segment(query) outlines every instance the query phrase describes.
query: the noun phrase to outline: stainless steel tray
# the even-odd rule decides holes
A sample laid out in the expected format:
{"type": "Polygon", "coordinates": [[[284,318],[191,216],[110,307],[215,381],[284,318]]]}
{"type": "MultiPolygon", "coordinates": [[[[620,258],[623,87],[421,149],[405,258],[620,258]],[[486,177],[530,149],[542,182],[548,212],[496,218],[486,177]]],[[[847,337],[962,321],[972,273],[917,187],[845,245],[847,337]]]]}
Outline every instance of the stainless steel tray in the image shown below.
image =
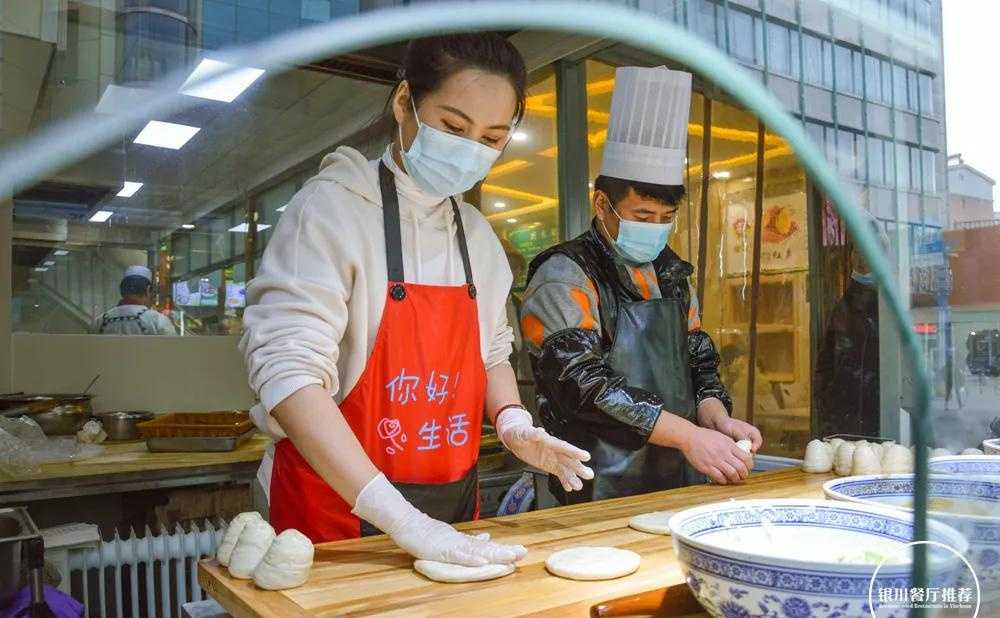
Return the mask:
{"type": "Polygon", "coordinates": [[[232,437],[151,437],[146,440],[148,450],[152,452],[226,452],[233,451],[246,441],[256,432],[252,429],[238,436],[232,437]]]}

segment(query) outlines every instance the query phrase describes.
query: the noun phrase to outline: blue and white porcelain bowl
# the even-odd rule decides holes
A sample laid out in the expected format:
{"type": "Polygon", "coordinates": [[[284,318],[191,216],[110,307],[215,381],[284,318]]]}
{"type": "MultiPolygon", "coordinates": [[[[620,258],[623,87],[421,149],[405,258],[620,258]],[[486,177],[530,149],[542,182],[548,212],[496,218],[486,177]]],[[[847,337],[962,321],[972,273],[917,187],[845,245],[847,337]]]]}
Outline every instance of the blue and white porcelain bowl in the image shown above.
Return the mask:
{"type": "Polygon", "coordinates": [[[1000,457],[993,455],[959,455],[930,458],[928,468],[931,473],[940,474],[961,475],[971,477],[992,477],[1000,476],[1000,457]]]}
{"type": "MultiPolygon", "coordinates": [[[[966,478],[958,475],[931,475],[928,485],[929,519],[946,524],[961,533],[969,545],[968,558],[978,577],[984,602],[1000,599],[1000,478],[966,478]]],[[[847,477],[824,482],[824,493],[828,498],[862,504],[879,504],[905,511],[912,511],[914,480],[912,474],[847,477]]]]}
{"type": "MultiPolygon", "coordinates": [[[[910,549],[906,545],[913,537],[912,515],[886,507],[807,499],[763,499],[732,501],[691,508],[677,513],[669,521],[674,547],[689,586],[702,606],[715,618],[870,618],[869,592],[884,588],[900,589],[911,585],[910,549]],[[871,580],[882,557],[891,558],[878,572],[873,586],[871,580]]],[[[964,566],[957,555],[943,551],[928,551],[934,586],[954,585],[964,566]]],[[[964,553],[968,545],[960,534],[945,524],[932,522],[929,536],[964,553]]],[[[897,618],[905,615],[906,610],[896,610],[897,618]]],[[[889,614],[878,612],[879,618],[886,618],[889,614]]]]}
{"type": "Polygon", "coordinates": [[[982,443],[983,450],[986,455],[1000,455],[1000,438],[986,439],[982,443]]]}

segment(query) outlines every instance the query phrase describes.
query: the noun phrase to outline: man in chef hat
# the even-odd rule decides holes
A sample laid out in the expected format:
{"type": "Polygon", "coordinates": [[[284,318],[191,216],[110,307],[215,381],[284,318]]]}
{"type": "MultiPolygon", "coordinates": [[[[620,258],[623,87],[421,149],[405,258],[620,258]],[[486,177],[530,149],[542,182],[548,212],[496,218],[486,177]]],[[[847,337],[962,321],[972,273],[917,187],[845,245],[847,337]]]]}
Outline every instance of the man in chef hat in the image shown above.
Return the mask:
{"type": "Polygon", "coordinates": [[[584,483],[584,491],[565,493],[557,482],[548,484],[562,504],[652,492],[704,482],[704,475],[719,483],[736,483],[747,477],[752,466],[751,456],[736,445],[737,440],[749,439],[754,453],[763,441],[757,428],[730,417],[732,403],[718,375],[719,356],[709,335],[701,329],[698,308],[688,280],[694,269],[667,246],[683,192],[692,75],[663,68],[624,67],[617,69],[601,172],[594,182],[593,207],[596,213],[589,231],[534,258],[521,313],[522,333],[530,352],[541,418],[547,431],[591,453],[595,479],[584,483]]]}
{"type": "Polygon", "coordinates": [[[141,265],[133,265],[126,269],[120,284],[121,299],[117,306],[107,311],[95,321],[92,330],[95,334],[134,335],[177,335],[176,329],[168,317],[151,308],[152,302],[152,272],[148,267],[141,265]]]}

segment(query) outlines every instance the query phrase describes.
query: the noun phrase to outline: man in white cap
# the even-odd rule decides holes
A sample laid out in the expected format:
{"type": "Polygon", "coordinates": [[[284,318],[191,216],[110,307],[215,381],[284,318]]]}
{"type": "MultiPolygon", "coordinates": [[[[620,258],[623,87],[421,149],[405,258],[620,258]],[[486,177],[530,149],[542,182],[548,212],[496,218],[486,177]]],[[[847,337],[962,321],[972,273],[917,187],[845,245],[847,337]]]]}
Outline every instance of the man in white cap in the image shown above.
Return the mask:
{"type": "Polygon", "coordinates": [[[595,479],[584,483],[583,491],[566,493],[554,482],[548,485],[563,504],[646,493],[704,482],[704,474],[717,483],[735,483],[748,477],[753,460],[735,442],[748,438],[755,453],[763,441],[757,428],[729,416],[732,404],[718,373],[719,356],[709,335],[701,329],[697,303],[688,280],[694,268],[666,246],[682,199],[692,75],[664,68],[618,68],[601,171],[594,183],[593,206],[596,214],[589,232],[548,250],[533,260],[521,313],[522,334],[529,349],[536,384],[539,411],[545,428],[552,434],[590,452],[595,479]]]}
{"type": "Polygon", "coordinates": [[[107,311],[95,321],[92,331],[96,334],[135,335],[177,335],[176,329],[168,317],[151,308],[152,300],[152,271],[145,266],[135,264],[125,270],[120,286],[121,299],[117,306],[107,311]]]}

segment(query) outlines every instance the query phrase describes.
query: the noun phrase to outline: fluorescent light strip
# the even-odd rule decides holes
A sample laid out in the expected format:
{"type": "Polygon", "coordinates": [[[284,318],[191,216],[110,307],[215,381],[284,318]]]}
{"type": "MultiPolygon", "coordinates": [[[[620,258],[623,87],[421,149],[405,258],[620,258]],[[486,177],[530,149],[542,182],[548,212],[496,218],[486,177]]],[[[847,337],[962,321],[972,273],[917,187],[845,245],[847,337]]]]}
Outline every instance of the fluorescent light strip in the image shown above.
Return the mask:
{"type": "Polygon", "coordinates": [[[57,262],[50,260],[43,262],[43,265],[48,267],[49,266],[55,266],[57,262]]]}
{"type": "MultiPolygon", "coordinates": [[[[237,225],[229,229],[228,231],[236,233],[248,233],[249,229],[248,223],[244,222],[237,225]]],[[[257,231],[266,230],[272,226],[268,224],[257,224],[257,231]]]]}
{"type": "Polygon", "coordinates": [[[122,189],[115,195],[118,197],[122,197],[127,198],[131,197],[142,188],[144,183],[128,181],[124,181],[122,189]]]}
{"type": "Polygon", "coordinates": [[[183,224],[180,226],[184,229],[188,230],[195,229],[195,225],[193,224],[183,224]]]}
{"type": "Polygon", "coordinates": [[[134,143],[177,150],[181,148],[196,134],[202,129],[180,124],[151,120],[143,129],[135,139],[134,143]]]}
{"type": "Polygon", "coordinates": [[[186,95],[229,103],[234,100],[260,77],[266,71],[255,68],[238,68],[234,70],[235,65],[215,60],[204,57],[181,87],[180,92],[186,95]],[[188,85],[195,82],[201,82],[194,85],[188,85]]]}
{"type": "Polygon", "coordinates": [[[64,250],[58,250],[54,251],[54,256],[64,256],[68,255],[68,251],[64,250]]]}
{"type": "Polygon", "coordinates": [[[90,217],[89,221],[97,223],[103,223],[109,220],[113,215],[113,211],[102,210],[98,210],[90,217]]]}
{"type": "Polygon", "coordinates": [[[287,204],[275,209],[276,212],[284,212],[286,209],[288,205],[289,204],[287,204]]]}

